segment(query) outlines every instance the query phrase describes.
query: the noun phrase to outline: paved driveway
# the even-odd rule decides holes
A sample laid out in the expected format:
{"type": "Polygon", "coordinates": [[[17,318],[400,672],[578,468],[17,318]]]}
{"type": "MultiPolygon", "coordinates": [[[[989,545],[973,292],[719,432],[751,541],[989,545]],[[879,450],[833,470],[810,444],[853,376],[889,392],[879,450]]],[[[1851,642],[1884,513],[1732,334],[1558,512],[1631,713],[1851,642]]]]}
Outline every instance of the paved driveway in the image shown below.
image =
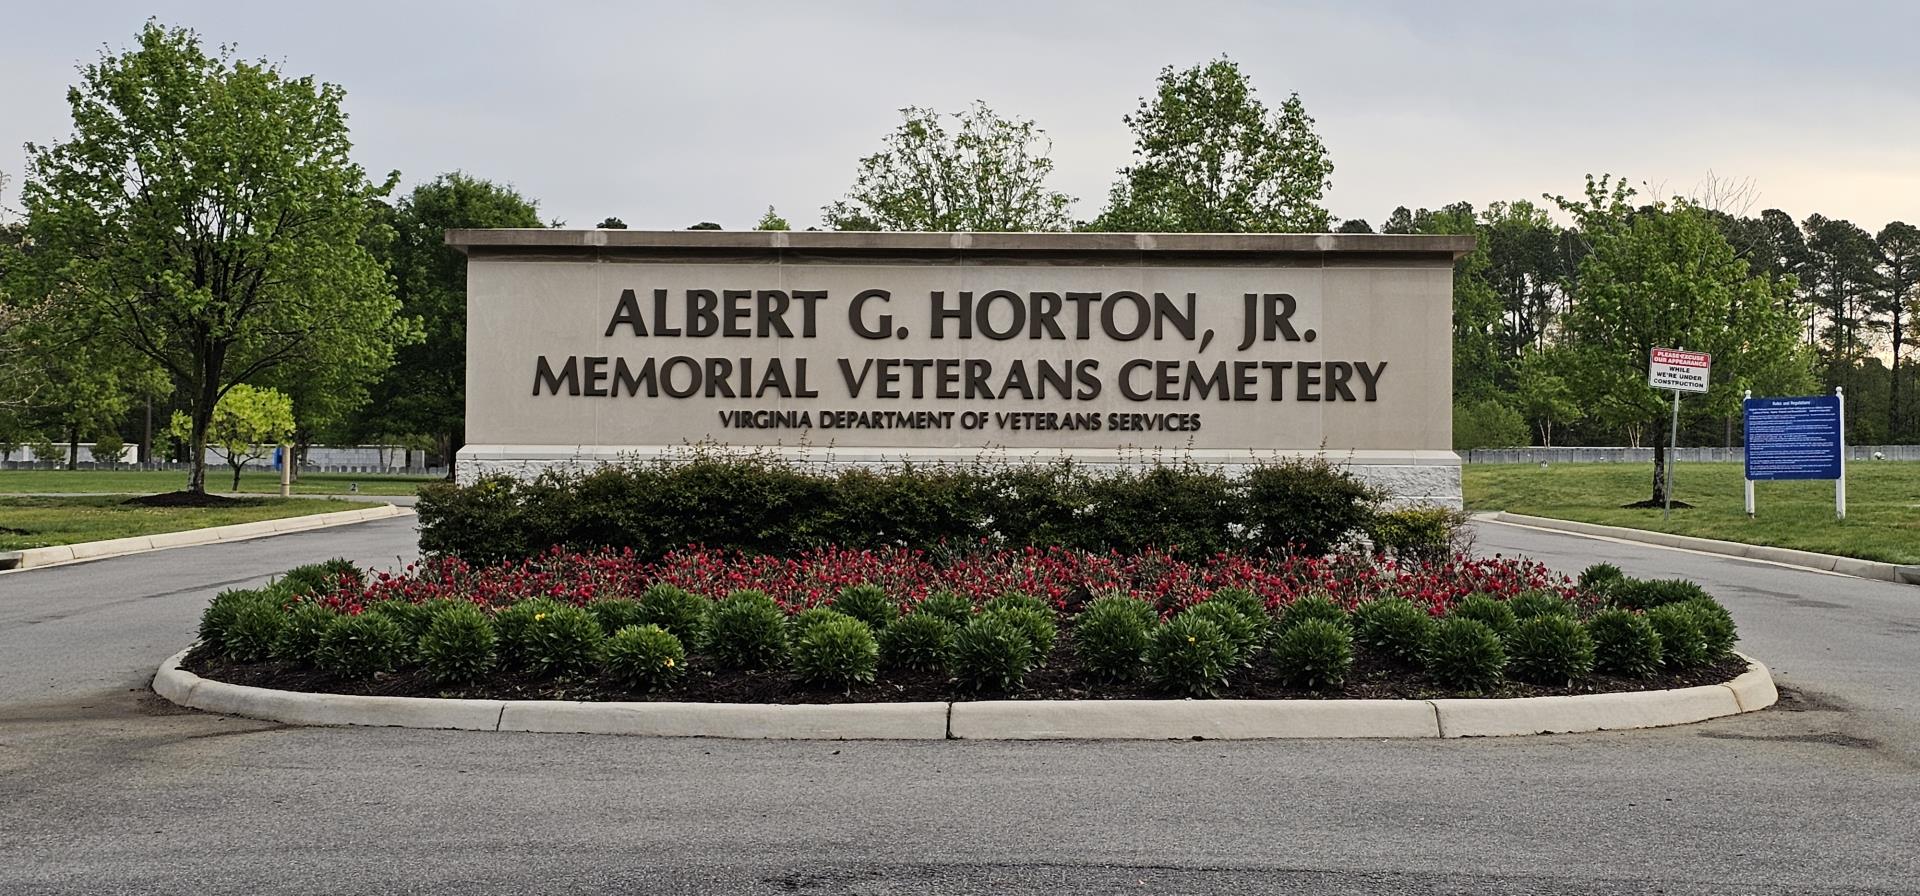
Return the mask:
{"type": "Polygon", "coordinates": [[[288,566],[340,554],[370,565],[405,564],[416,550],[407,519],[0,576],[0,893],[1010,893],[1914,893],[1920,884],[1920,738],[1920,589],[1491,524],[1479,528],[1481,550],[1531,554],[1570,571],[1604,558],[1639,574],[1699,578],[1733,607],[1749,650],[1773,664],[1788,695],[1782,707],[1755,715],[1656,731],[1450,742],[784,743],[288,727],[177,710],[144,690],[155,664],[190,640],[198,609],[215,590],[253,582],[288,566]]]}

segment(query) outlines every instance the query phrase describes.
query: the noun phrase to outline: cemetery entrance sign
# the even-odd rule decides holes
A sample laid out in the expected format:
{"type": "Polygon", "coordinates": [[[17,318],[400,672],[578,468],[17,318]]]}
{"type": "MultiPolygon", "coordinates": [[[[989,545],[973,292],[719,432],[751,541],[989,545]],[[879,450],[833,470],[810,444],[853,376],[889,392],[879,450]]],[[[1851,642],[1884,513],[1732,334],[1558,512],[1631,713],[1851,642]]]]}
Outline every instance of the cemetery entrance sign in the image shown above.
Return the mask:
{"type": "Polygon", "coordinates": [[[1093,464],[1180,462],[1234,466],[1318,453],[1407,498],[1459,505],[1458,457],[1451,452],[1451,263],[1472,247],[1471,237],[1382,235],[990,234],[455,230],[446,239],[468,254],[467,446],[460,452],[461,477],[672,454],[701,443],[756,448],[802,460],[843,464],[1052,460],[1066,457],[1093,464]]]}

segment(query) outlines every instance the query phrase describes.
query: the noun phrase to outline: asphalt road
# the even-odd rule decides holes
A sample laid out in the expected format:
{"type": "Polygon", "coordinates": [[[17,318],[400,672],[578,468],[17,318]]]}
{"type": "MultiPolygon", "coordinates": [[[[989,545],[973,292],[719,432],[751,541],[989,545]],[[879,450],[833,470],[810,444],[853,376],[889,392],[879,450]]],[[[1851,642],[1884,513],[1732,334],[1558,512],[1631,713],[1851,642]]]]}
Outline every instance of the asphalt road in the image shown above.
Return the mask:
{"type": "Polygon", "coordinates": [[[337,555],[388,567],[414,556],[409,519],[0,575],[0,894],[43,893],[1275,893],[1640,894],[1915,893],[1920,882],[1920,710],[1909,690],[1920,685],[1920,589],[1496,525],[1479,528],[1481,550],[1534,555],[1568,571],[1605,558],[1636,574],[1696,577],[1734,608],[1747,650],[1770,662],[1789,691],[1785,705],[1759,714],[1658,731],[1445,742],[908,743],[743,742],[288,727],[177,710],[144,690],[155,665],[190,639],[198,609],[215,590],[259,580],[290,565],[337,555]]]}

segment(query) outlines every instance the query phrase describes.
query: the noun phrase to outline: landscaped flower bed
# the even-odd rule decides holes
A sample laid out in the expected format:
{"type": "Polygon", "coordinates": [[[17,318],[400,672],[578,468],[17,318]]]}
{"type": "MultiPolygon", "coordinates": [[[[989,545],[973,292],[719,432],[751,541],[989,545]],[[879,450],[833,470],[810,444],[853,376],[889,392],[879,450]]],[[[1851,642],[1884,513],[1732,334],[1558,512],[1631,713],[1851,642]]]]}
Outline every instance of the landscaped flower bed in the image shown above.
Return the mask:
{"type": "Polygon", "coordinates": [[[817,550],[786,558],[687,549],[649,563],[626,553],[553,551],[525,561],[476,568],[449,557],[371,578],[341,562],[297,569],[265,590],[223,592],[208,609],[186,669],[212,679],[243,685],[356,694],[543,699],[786,702],[1128,697],[1351,698],[1511,697],[1663,688],[1725,682],[1745,667],[1731,652],[1736,632],[1727,612],[1691,582],[1639,582],[1597,565],[1572,582],[1531,561],[1497,557],[1402,563],[1371,557],[1222,554],[1196,560],[1158,551],[1100,554],[1054,548],[1013,551],[817,550]]]}

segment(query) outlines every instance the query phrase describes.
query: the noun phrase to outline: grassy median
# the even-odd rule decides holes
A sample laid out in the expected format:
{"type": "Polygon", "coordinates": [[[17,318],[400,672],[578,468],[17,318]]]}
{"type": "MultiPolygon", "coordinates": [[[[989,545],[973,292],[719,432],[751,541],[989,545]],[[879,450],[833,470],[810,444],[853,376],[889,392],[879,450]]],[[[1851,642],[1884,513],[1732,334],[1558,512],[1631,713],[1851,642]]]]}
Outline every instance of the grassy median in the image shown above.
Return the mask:
{"type": "Polygon", "coordinates": [[[221,507],[195,508],[129,506],[121,496],[94,496],[86,497],[0,497],[0,550],[16,550],[153,534],[313,514],[367,508],[368,504],[314,499],[241,498],[221,507]]]}
{"type": "Polygon", "coordinates": [[[1836,521],[1832,481],[1757,482],[1758,517],[1749,521],[1744,512],[1741,463],[1683,463],[1676,465],[1674,498],[1695,506],[1673,511],[1671,520],[1663,523],[1660,509],[1630,509],[1620,506],[1650,497],[1652,464],[1605,463],[1597,464],[1474,464],[1462,468],[1467,509],[1474,511],[1502,511],[1834,554],[1899,564],[1920,564],[1920,462],[1856,462],[1848,466],[1848,518],[1836,521]]]}
{"type": "MultiPolygon", "coordinates": [[[[0,494],[93,493],[142,494],[178,491],[187,485],[186,471],[12,470],[0,472],[0,494]]],[[[307,495],[338,495],[351,493],[356,485],[359,494],[384,496],[413,495],[422,484],[440,480],[434,477],[404,476],[380,474],[306,473],[293,486],[292,493],[307,495]]],[[[239,493],[277,495],[279,491],[279,473],[270,471],[242,473],[239,493]]],[[[233,482],[231,470],[211,466],[206,474],[209,492],[226,493],[233,482]]]]}

